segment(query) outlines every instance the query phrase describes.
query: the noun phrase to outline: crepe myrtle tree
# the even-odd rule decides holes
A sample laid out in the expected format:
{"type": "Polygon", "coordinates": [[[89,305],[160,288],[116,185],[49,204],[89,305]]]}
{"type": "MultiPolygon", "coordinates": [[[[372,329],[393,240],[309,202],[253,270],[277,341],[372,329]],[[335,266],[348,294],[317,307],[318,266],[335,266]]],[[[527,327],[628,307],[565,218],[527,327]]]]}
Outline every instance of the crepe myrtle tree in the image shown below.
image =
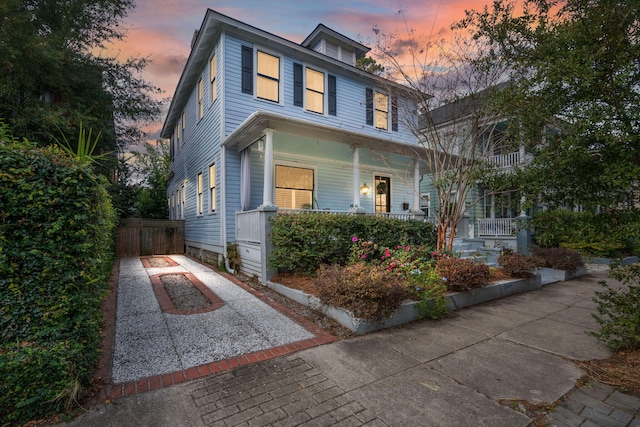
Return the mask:
{"type": "Polygon", "coordinates": [[[397,98],[409,98],[407,103],[398,103],[398,120],[407,126],[418,140],[418,146],[413,156],[426,166],[427,173],[437,197],[437,203],[434,212],[437,223],[437,248],[451,250],[457,226],[468,211],[482,201],[483,197],[477,189],[480,180],[497,170],[491,159],[494,153],[507,144],[506,134],[497,131],[497,126],[505,120],[493,107],[492,100],[495,94],[505,87],[507,83],[500,83],[504,70],[500,62],[484,67],[475,67],[473,61],[479,46],[471,39],[457,33],[450,41],[433,41],[410,29],[404,38],[394,34],[386,34],[376,27],[376,46],[375,51],[389,76],[397,82],[411,89],[397,98]],[[411,108],[418,105],[418,112],[411,108]]]}

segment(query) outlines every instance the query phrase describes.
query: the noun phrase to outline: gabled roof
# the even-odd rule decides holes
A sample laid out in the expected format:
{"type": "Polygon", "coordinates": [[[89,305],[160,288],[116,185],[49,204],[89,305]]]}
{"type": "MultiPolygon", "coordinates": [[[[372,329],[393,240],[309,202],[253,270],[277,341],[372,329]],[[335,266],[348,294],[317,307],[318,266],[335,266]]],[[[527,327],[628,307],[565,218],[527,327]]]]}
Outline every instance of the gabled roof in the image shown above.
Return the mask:
{"type": "MultiPolygon", "coordinates": [[[[189,96],[209,58],[216,40],[223,31],[241,32],[248,41],[273,46],[277,43],[279,52],[286,54],[292,54],[301,59],[320,61],[326,64],[332,64],[334,70],[340,70],[344,74],[351,74],[354,78],[369,81],[394,88],[400,91],[411,91],[411,89],[378,76],[374,75],[338,60],[317,52],[307,47],[255,27],[222,14],[211,9],[207,9],[204,19],[192,43],[192,48],[177,86],[168,111],[160,136],[164,138],[170,138],[184,108],[189,96]]],[[[356,44],[365,49],[366,47],[324,26],[318,26],[311,35],[323,33],[339,36],[351,44],[356,44]]]]}
{"type": "Polygon", "coordinates": [[[311,34],[301,43],[301,46],[310,48],[323,38],[330,39],[342,44],[348,45],[354,48],[356,52],[356,58],[359,58],[363,56],[371,50],[370,48],[343,35],[329,28],[322,24],[318,24],[311,34]]]}

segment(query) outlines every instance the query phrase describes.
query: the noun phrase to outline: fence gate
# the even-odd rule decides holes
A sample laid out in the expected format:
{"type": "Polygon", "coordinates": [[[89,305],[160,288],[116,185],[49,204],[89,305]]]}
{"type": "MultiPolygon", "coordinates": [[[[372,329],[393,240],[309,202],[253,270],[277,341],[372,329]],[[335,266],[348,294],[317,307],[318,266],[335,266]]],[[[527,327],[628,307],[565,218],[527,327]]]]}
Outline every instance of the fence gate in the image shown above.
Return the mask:
{"type": "Polygon", "coordinates": [[[184,220],[164,220],[129,218],[123,220],[118,230],[116,249],[116,253],[118,257],[133,256],[159,255],[174,254],[184,254],[184,220]]]}

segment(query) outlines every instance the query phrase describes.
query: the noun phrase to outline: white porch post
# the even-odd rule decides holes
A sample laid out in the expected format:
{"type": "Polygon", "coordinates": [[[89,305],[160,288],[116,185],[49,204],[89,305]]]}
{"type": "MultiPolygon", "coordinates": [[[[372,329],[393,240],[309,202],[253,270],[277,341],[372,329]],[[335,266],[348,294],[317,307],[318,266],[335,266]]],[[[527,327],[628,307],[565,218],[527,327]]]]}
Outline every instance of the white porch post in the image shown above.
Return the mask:
{"type": "Polygon", "coordinates": [[[414,163],[413,186],[413,211],[416,212],[420,211],[420,201],[421,197],[420,184],[420,175],[419,160],[414,159],[414,163]]]}
{"type": "Polygon", "coordinates": [[[273,200],[273,129],[265,129],[264,133],[265,135],[265,144],[263,180],[263,203],[260,207],[271,207],[275,206],[273,200]]]}
{"type": "Polygon", "coordinates": [[[359,152],[359,148],[354,146],[353,157],[353,208],[357,208],[360,207],[360,175],[359,152]]]}

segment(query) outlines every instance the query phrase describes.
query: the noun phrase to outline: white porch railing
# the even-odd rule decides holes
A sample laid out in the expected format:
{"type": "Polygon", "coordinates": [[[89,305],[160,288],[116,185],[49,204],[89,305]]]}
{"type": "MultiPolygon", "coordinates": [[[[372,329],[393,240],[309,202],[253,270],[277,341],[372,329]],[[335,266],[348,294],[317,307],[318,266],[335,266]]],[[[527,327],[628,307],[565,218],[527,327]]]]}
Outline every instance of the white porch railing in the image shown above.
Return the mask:
{"type": "Polygon", "coordinates": [[[520,152],[513,152],[505,155],[498,155],[489,157],[489,161],[493,164],[501,168],[510,168],[516,166],[520,163],[520,152]]]}
{"type": "Polygon", "coordinates": [[[255,210],[252,211],[236,212],[236,240],[239,241],[260,243],[260,212],[255,210]]]}
{"type": "Polygon", "coordinates": [[[515,218],[497,218],[493,219],[489,218],[478,219],[478,236],[514,236],[517,232],[517,223],[515,218]]]}
{"type": "MultiPolygon", "coordinates": [[[[425,220],[424,216],[411,213],[406,213],[368,212],[364,212],[361,214],[386,218],[390,219],[411,220],[425,220]]],[[[352,211],[324,210],[300,209],[281,209],[277,210],[279,214],[289,214],[312,213],[318,213],[342,215],[352,215],[355,213],[352,211]]]]}

